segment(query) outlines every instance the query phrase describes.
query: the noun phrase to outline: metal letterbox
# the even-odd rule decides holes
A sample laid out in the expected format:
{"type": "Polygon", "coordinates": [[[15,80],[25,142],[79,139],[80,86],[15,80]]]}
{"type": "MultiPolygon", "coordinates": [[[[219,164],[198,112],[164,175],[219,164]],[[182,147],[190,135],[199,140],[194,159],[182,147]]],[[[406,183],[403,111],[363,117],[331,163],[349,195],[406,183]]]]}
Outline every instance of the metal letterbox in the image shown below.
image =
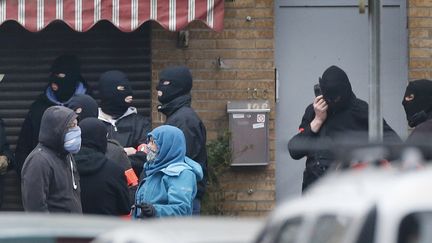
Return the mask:
{"type": "Polygon", "coordinates": [[[249,166],[268,165],[268,135],[269,131],[268,126],[270,108],[268,100],[249,100],[247,101],[228,101],[227,110],[229,117],[229,127],[231,135],[230,144],[232,155],[232,166],[249,166]]]}

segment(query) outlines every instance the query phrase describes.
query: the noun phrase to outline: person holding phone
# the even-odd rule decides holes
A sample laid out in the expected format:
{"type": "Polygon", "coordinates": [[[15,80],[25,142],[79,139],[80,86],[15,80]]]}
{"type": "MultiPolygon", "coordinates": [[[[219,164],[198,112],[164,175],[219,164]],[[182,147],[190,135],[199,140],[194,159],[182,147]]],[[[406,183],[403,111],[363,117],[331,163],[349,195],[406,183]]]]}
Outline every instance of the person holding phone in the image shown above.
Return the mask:
{"type": "MultiPolygon", "coordinates": [[[[307,107],[299,128],[299,133],[289,140],[288,149],[292,158],[298,160],[307,157],[306,166],[303,176],[303,182],[302,189],[303,191],[307,188],[319,178],[325,174],[327,170],[332,164],[335,159],[331,150],[332,144],[341,144],[346,141],[363,143],[368,141],[368,104],[364,101],[357,98],[352,90],[351,84],[345,71],[335,65],[327,68],[319,80],[319,84],[314,86],[315,96],[313,103],[307,107]]],[[[384,121],[384,143],[400,143],[401,140],[394,130],[384,121]]]]}

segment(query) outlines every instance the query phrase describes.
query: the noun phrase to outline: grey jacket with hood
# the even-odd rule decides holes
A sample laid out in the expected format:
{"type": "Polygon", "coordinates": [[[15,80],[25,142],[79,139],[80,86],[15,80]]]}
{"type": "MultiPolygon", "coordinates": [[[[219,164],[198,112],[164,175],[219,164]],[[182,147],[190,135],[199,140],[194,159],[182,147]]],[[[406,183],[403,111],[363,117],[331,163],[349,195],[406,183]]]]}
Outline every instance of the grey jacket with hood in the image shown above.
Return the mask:
{"type": "Polygon", "coordinates": [[[64,149],[64,138],[67,131],[67,125],[71,123],[77,116],[72,110],[61,106],[54,106],[47,109],[42,118],[39,136],[39,143],[26,159],[22,171],[22,198],[25,211],[73,213],[82,213],[82,209],[80,197],[80,190],[79,177],[75,162],[70,153],[64,149]]]}

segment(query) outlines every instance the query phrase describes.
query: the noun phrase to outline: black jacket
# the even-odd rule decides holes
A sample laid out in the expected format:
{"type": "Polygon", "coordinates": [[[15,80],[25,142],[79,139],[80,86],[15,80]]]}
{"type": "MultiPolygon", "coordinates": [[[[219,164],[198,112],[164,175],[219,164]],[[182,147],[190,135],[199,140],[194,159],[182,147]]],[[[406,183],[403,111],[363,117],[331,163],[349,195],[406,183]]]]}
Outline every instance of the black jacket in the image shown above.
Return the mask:
{"type": "MultiPolygon", "coordinates": [[[[117,141],[124,147],[132,147],[137,148],[140,144],[145,143],[147,138],[147,134],[151,131],[151,124],[149,120],[138,114],[135,108],[130,107],[126,113],[122,116],[114,120],[110,119],[109,116],[104,113],[99,108],[99,119],[103,121],[106,124],[108,132],[108,139],[113,139],[117,141]]],[[[146,161],[146,154],[142,152],[138,152],[134,155],[129,156],[129,159],[134,170],[136,175],[140,175],[142,171],[144,162],[146,161]]]]}
{"type": "Polygon", "coordinates": [[[82,213],[80,194],[80,190],[79,177],[75,162],[70,154],[64,148],[64,138],[67,131],[67,125],[77,117],[73,111],[67,108],[59,106],[55,106],[48,109],[42,119],[40,130],[39,143],[26,159],[22,171],[22,199],[25,212],[26,211],[77,213],[82,213]]]}
{"type": "Polygon", "coordinates": [[[191,96],[188,94],[176,98],[167,104],[159,106],[158,110],[167,116],[165,125],[172,125],[182,130],[185,136],[186,142],[187,156],[200,164],[204,173],[204,178],[198,184],[197,198],[201,199],[205,191],[207,179],[207,162],[206,139],[206,129],[203,123],[197,114],[191,107],[191,96]]]}
{"type": "Polygon", "coordinates": [[[129,197],[129,193],[124,173],[124,169],[111,160],[107,159],[103,153],[87,147],[81,147],[80,152],[74,156],[80,176],[81,190],[81,197],[83,213],[90,214],[117,215],[125,215],[129,213],[131,204],[129,197]]]}
{"type": "MultiPolygon", "coordinates": [[[[8,168],[6,169],[10,170],[14,168],[15,168],[15,160],[13,154],[10,149],[9,145],[6,139],[6,136],[4,127],[4,123],[2,119],[0,119],[0,155],[3,155],[7,157],[9,161],[8,168]]],[[[5,185],[4,180],[4,176],[0,174],[0,206],[1,208],[3,202],[4,186],[5,185]]]]}
{"type": "Polygon", "coordinates": [[[7,143],[5,128],[4,122],[0,117],[0,155],[5,155],[8,159],[9,161],[8,170],[15,168],[16,164],[15,163],[15,159],[13,154],[11,150],[10,149],[8,141],[7,143]]]}
{"type": "Polygon", "coordinates": [[[112,139],[108,139],[107,146],[107,150],[105,154],[106,157],[114,162],[121,167],[126,171],[131,168],[132,168],[131,163],[126,153],[123,148],[116,140],[112,139]]]}
{"type": "MultiPolygon", "coordinates": [[[[306,170],[318,160],[325,166],[330,166],[334,158],[331,152],[329,151],[333,144],[341,144],[345,141],[351,141],[355,140],[354,143],[366,143],[368,140],[368,106],[366,102],[357,98],[353,97],[349,106],[345,109],[336,113],[330,113],[318,133],[311,132],[310,123],[315,118],[315,113],[312,104],[307,107],[301,123],[299,127],[300,132],[291,139],[288,144],[288,149],[293,159],[300,159],[307,155],[306,170]]],[[[400,143],[401,141],[399,137],[384,119],[384,143],[400,143]]]]}
{"type": "Polygon", "coordinates": [[[17,144],[15,152],[16,160],[16,167],[17,173],[20,177],[23,165],[26,158],[33,149],[38,143],[38,139],[41,121],[42,116],[45,110],[49,107],[56,105],[56,104],[47,99],[46,94],[42,94],[33,102],[27,115],[22,125],[17,144]]]}
{"type": "Polygon", "coordinates": [[[432,158],[432,113],[431,111],[428,115],[428,120],[425,121],[416,126],[409,136],[408,137],[406,141],[407,144],[416,146],[421,149],[422,154],[423,152],[423,157],[427,160],[431,160],[432,158]]]}
{"type": "MultiPolygon", "coordinates": [[[[38,96],[39,97],[31,104],[30,108],[22,125],[18,139],[17,144],[15,151],[16,169],[18,176],[22,175],[21,174],[22,167],[26,158],[29,154],[35,147],[38,143],[38,138],[40,129],[41,121],[43,114],[48,107],[58,105],[48,99],[46,92],[38,96]]],[[[82,83],[86,89],[86,93],[91,93],[86,83],[82,83]]]]}

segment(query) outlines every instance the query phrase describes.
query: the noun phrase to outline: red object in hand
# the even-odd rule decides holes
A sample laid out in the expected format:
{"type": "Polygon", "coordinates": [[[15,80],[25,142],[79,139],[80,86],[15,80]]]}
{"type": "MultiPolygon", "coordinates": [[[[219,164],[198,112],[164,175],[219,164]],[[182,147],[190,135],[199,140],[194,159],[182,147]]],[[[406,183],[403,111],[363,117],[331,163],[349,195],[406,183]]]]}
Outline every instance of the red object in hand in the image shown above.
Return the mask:
{"type": "Polygon", "coordinates": [[[137,148],[137,151],[139,151],[143,152],[147,154],[148,152],[147,144],[143,143],[144,144],[140,144],[137,148]]]}
{"type": "Polygon", "coordinates": [[[138,178],[132,168],[131,168],[127,170],[126,169],[125,174],[127,181],[128,186],[134,186],[138,185],[138,178]]]}

